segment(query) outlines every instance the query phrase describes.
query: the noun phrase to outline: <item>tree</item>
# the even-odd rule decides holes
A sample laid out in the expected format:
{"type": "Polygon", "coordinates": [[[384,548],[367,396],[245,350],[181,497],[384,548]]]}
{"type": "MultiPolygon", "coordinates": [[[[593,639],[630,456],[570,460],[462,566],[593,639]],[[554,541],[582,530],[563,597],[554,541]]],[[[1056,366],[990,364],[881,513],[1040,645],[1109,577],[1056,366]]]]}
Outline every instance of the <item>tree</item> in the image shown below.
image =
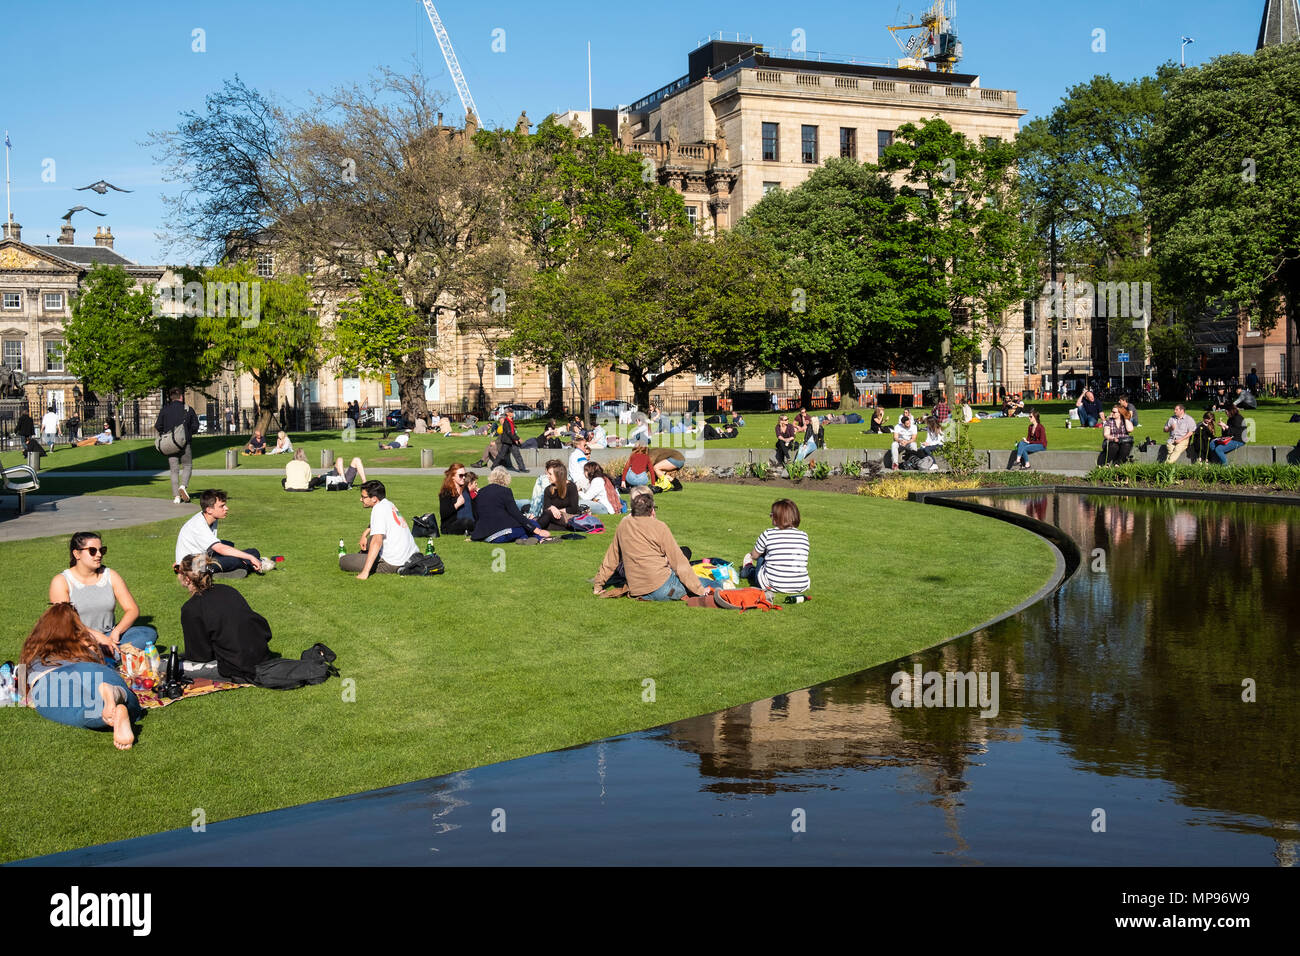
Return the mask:
{"type": "Polygon", "coordinates": [[[153,286],[138,289],[123,267],[96,265],[84,282],[81,291],[72,298],[72,314],[65,327],[65,365],[91,391],[115,396],[116,400],[140,398],[165,382],[163,356],[158,347],[159,321],[154,315],[153,286]]]}
{"type": "Polygon", "coordinates": [[[735,233],[754,242],[764,251],[766,280],[781,285],[780,306],[768,311],[755,310],[727,331],[725,341],[733,351],[747,354],[756,367],[781,369],[799,379],[802,401],[810,402],[812,388],[824,377],[889,358],[913,329],[912,320],[902,311],[891,262],[899,256],[889,216],[896,193],[887,177],[851,160],[834,158],[792,191],[775,190],[763,198],[736,226],[735,233]]]}
{"type": "Polygon", "coordinates": [[[202,314],[197,318],[197,331],[207,345],[203,358],[205,369],[213,375],[226,366],[251,373],[258,386],[259,415],[257,428],[265,432],[277,410],[276,401],[279,384],[290,374],[304,374],[315,360],[321,343],[320,327],[306,281],[301,275],[280,279],[258,279],[253,263],[241,262],[206,269],[206,297],[202,314]]]}
{"type": "Polygon", "coordinates": [[[970,348],[986,337],[997,347],[1004,312],[1036,287],[1030,232],[1021,220],[1014,178],[1015,146],[994,140],[976,144],[939,118],[902,126],[880,160],[880,170],[902,178],[888,217],[894,222],[892,260],[906,324],[918,334],[905,337],[910,355],[942,368],[948,395],[955,394],[954,353],[970,348]]]}
{"type": "Polygon", "coordinates": [[[363,375],[384,376],[390,369],[403,363],[414,353],[425,350],[427,342],[423,323],[401,294],[398,280],[391,268],[380,265],[363,271],[360,286],[355,296],[339,303],[337,317],[328,340],[328,353],[341,360],[345,367],[353,368],[363,375]]]}
{"type": "MultiPolygon", "coordinates": [[[[1195,301],[1206,305],[1220,297],[1248,308],[1266,330],[1273,327],[1285,308],[1289,351],[1291,329],[1300,310],[1300,204],[1296,200],[1296,183],[1300,181],[1300,141],[1294,132],[1300,127],[1300,46],[1291,44],[1263,49],[1252,55],[1228,55],[1180,73],[1173,79],[1151,135],[1147,157],[1152,225],[1161,275],[1169,286],[1178,288],[1195,301]]],[[[1286,361],[1288,387],[1294,376],[1292,361],[1286,361]]]]}

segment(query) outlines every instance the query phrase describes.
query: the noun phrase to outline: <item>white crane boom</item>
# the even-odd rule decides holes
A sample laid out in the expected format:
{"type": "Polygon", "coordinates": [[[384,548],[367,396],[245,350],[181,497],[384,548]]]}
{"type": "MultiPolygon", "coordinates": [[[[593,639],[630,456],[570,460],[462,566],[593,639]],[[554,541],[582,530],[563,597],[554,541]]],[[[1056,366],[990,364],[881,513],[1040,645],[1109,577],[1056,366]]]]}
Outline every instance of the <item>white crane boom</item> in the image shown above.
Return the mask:
{"type": "Polygon", "coordinates": [[[450,73],[467,116],[472,113],[481,124],[482,118],[477,109],[459,64],[448,34],[431,0],[423,0],[423,4],[442,51],[450,73]]]}

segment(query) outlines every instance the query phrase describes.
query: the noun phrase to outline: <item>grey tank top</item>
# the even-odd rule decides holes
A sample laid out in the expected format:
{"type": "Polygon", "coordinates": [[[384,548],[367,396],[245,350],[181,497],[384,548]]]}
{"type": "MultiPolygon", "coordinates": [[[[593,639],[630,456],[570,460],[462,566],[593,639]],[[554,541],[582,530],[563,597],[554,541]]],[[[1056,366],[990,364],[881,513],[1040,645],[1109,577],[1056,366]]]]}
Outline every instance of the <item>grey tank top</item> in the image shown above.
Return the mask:
{"type": "Polygon", "coordinates": [[[116,601],[111,581],[112,572],[106,566],[95,584],[87,586],[76,581],[69,568],[62,573],[68,583],[70,600],[85,625],[90,628],[106,634],[115,626],[114,616],[116,601]]]}

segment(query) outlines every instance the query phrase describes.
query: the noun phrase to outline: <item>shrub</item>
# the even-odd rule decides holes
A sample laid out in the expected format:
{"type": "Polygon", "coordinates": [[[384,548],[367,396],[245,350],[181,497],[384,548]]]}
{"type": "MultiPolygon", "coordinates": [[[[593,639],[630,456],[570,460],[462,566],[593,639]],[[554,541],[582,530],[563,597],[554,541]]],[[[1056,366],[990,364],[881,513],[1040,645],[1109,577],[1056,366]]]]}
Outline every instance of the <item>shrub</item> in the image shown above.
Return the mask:
{"type": "Polygon", "coordinates": [[[908,475],[897,475],[888,481],[878,481],[860,485],[856,492],[861,495],[901,500],[905,500],[911,492],[965,489],[979,487],[979,481],[971,478],[959,478],[948,475],[908,475]]]}
{"type": "Polygon", "coordinates": [[[809,475],[813,480],[825,480],[831,476],[832,472],[831,466],[825,462],[816,462],[810,470],[809,475]]]}
{"type": "Polygon", "coordinates": [[[773,468],[767,461],[760,461],[751,462],[750,469],[750,473],[753,477],[763,481],[769,480],[772,476],[773,468]]]}
{"type": "Polygon", "coordinates": [[[944,443],[939,453],[947,464],[952,475],[959,478],[968,478],[979,469],[979,462],[970,433],[970,425],[955,419],[948,419],[951,426],[946,430],[944,443]]]}
{"type": "Polygon", "coordinates": [[[843,469],[844,477],[857,478],[861,477],[863,469],[863,462],[859,459],[851,459],[846,462],[843,469]]]}
{"type": "Polygon", "coordinates": [[[1187,484],[1209,488],[1217,487],[1250,486],[1266,487],[1284,491],[1300,491],[1300,467],[1288,465],[1234,465],[1222,466],[1206,464],[1144,464],[1095,467],[1085,476],[1088,481],[1115,486],[1149,485],[1171,487],[1187,484]]]}
{"type": "Polygon", "coordinates": [[[808,474],[809,467],[806,461],[789,461],[786,465],[786,473],[789,480],[796,483],[800,481],[808,474]]]}

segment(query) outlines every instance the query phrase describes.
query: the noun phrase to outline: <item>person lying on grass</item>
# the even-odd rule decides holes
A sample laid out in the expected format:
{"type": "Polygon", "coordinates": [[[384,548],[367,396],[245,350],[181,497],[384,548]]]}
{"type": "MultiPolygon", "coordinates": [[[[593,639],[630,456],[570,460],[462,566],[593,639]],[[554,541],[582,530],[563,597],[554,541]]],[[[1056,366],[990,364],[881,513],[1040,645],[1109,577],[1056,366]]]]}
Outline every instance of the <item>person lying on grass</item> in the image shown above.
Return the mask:
{"type": "Polygon", "coordinates": [[[410,431],[409,429],[395,436],[392,442],[378,442],[378,448],[382,450],[393,450],[405,448],[409,446],[410,438],[410,431]]]}
{"type": "Polygon", "coordinates": [[[327,491],[338,491],[349,490],[358,478],[364,483],[367,479],[363,463],[359,456],[354,456],[346,468],[343,463],[344,459],[342,453],[338,451],[335,455],[334,464],[332,468],[311,480],[310,487],[315,488],[323,485],[327,491]]]}
{"type": "Polygon", "coordinates": [[[339,559],[340,570],[356,573],[357,580],[365,580],[373,573],[397,573],[411,557],[419,553],[409,526],[391,501],[386,500],[386,488],[380,480],[365,481],[360,490],[360,504],[371,511],[369,527],[359,537],[359,553],[342,555],[339,559]]]}
{"type": "Polygon", "coordinates": [[[25,641],[20,652],[19,689],[42,717],[70,726],[91,729],[112,729],[115,748],[121,750],[131,749],[136,739],[132,724],[143,716],[142,707],[115,667],[106,661],[102,647],[91,634],[70,602],[58,602],[45,611],[25,641]]]}
{"type": "Polygon", "coordinates": [[[212,672],[227,680],[252,684],[257,665],[271,657],[269,646],[272,636],[269,624],[264,617],[253,611],[241,593],[229,585],[213,583],[210,565],[199,555],[190,555],[172,567],[177,579],[192,595],[181,608],[181,623],[184,640],[183,671],[188,674],[212,677],[212,672]]]}
{"type": "Polygon", "coordinates": [[[800,511],[791,499],[779,499],[773,503],[770,514],[772,527],[760,533],[752,550],[744,557],[739,575],[741,579],[764,589],[786,594],[797,594],[810,590],[810,580],[808,572],[809,536],[799,529],[800,511]]]}
{"type": "Polygon", "coordinates": [[[629,595],[648,601],[676,601],[688,596],[707,596],[713,590],[704,586],[666,524],[657,519],[654,494],[635,494],[632,499],[630,515],[621,521],[593,583],[593,594],[601,597],[606,583],[622,565],[629,595]]]}

